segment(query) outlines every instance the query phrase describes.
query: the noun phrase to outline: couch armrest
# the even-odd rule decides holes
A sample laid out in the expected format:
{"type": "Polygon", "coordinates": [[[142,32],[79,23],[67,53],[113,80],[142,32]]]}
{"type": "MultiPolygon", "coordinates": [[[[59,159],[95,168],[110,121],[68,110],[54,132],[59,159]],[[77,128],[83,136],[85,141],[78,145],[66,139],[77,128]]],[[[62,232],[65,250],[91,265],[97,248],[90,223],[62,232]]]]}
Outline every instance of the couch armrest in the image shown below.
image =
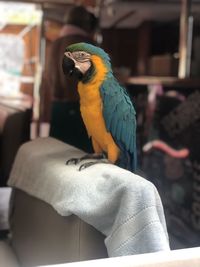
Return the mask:
{"type": "Polygon", "coordinates": [[[76,216],[62,217],[48,204],[17,189],[13,191],[12,202],[12,208],[10,217],[11,233],[11,246],[16,253],[22,266],[33,266],[47,264],[53,264],[87,260],[107,257],[106,247],[104,245],[104,236],[91,226],[85,223],[76,216]]]}

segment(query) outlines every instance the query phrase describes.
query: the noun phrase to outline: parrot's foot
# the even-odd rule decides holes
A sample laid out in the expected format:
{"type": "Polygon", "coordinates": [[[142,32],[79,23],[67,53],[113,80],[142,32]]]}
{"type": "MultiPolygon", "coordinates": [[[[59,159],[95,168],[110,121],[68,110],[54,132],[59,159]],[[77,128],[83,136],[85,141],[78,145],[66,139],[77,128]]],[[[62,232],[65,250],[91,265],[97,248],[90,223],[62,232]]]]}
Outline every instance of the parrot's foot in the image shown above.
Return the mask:
{"type": "Polygon", "coordinates": [[[80,158],[72,158],[66,161],[66,165],[72,164],[76,164],[75,165],[79,163],[79,161],[80,163],[82,159],[80,158]]]}
{"type": "Polygon", "coordinates": [[[100,159],[102,160],[91,162],[87,162],[83,164],[79,167],[79,171],[81,171],[87,168],[96,164],[103,163],[111,163],[106,159],[100,159]]]}
{"type": "Polygon", "coordinates": [[[80,158],[72,158],[66,161],[66,165],[73,164],[77,165],[78,164],[82,161],[84,160],[91,159],[104,159],[106,158],[104,154],[88,154],[80,158]]]}

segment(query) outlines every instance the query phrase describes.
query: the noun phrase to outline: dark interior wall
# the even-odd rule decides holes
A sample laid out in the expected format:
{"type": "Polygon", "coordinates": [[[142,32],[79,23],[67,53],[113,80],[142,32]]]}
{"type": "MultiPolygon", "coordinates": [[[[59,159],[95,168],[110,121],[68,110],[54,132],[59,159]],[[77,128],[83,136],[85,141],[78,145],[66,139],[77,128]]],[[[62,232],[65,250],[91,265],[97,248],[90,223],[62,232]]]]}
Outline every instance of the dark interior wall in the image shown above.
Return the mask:
{"type": "Polygon", "coordinates": [[[156,22],[152,23],[152,32],[151,41],[150,45],[151,55],[155,55],[168,54],[166,53],[172,54],[178,52],[179,46],[179,21],[174,21],[172,22],[166,22],[164,23],[160,22],[156,22]]]}
{"type": "MultiPolygon", "coordinates": [[[[103,40],[102,47],[110,54],[112,61],[113,67],[128,67],[131,71],[131,75],[148,75],[148,64],[150,57],[157,55],[163,55],[168,54],[172,56],[179,51],[179,20],[168,22],[155,22],[151,21],[143,23],[138,28],[126,29],[114,28],[106,29],[102,29],[103,40]]],[[[194,22],[194,27],[193,36],[199,35],[199,27],[194,22]]]]}
{"type": "Polygon", "coordinates": [[[127,67],[131,69],[131,74],[135,74],[137,66],[137,48],[138,44],[137,41],[138,33],[137,29],[114,29],[110,28],[112,29],[102,29],[102,31],[103,41],[102,46],[109,55],[110,55],[112,62],[113,67],[127,67]]]}

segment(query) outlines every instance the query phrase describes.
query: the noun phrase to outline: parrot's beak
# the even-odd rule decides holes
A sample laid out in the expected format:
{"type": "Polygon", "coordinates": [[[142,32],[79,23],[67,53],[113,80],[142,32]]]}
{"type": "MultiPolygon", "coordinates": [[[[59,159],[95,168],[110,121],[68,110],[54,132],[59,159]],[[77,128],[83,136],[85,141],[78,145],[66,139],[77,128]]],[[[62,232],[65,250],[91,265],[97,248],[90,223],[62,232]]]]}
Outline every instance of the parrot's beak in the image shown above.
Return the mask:
{"type": "Polygon", "coordinates": [[[74,62],[71,58],[66,55],[64,55],[62,63],[62,68],[65,75],[70,76],[74,76],[76,79],[81,80],[83,76],[82,72],[77,68],[76,67],[74,62]]]}

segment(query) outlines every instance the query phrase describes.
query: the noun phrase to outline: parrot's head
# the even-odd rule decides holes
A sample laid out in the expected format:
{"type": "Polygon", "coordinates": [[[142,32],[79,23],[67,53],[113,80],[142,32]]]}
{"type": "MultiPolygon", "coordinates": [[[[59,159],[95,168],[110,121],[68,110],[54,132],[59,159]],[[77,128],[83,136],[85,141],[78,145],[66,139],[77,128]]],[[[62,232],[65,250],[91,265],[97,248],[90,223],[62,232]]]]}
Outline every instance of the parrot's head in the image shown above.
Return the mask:
{"type": "Polygon", "coordinates": [[[102,49],[96,46],[86,43],[77,43],[71,45],[66,48],[63,59],[62,66],[64,74],[76,77],[79,81],[86,82],[90,80],[95,74],[98,70],[97,69],[97,65],[95,61],[96,58],[100,59],[108,73],[111,69],[110,59],[107,53],[102,49]]]}

